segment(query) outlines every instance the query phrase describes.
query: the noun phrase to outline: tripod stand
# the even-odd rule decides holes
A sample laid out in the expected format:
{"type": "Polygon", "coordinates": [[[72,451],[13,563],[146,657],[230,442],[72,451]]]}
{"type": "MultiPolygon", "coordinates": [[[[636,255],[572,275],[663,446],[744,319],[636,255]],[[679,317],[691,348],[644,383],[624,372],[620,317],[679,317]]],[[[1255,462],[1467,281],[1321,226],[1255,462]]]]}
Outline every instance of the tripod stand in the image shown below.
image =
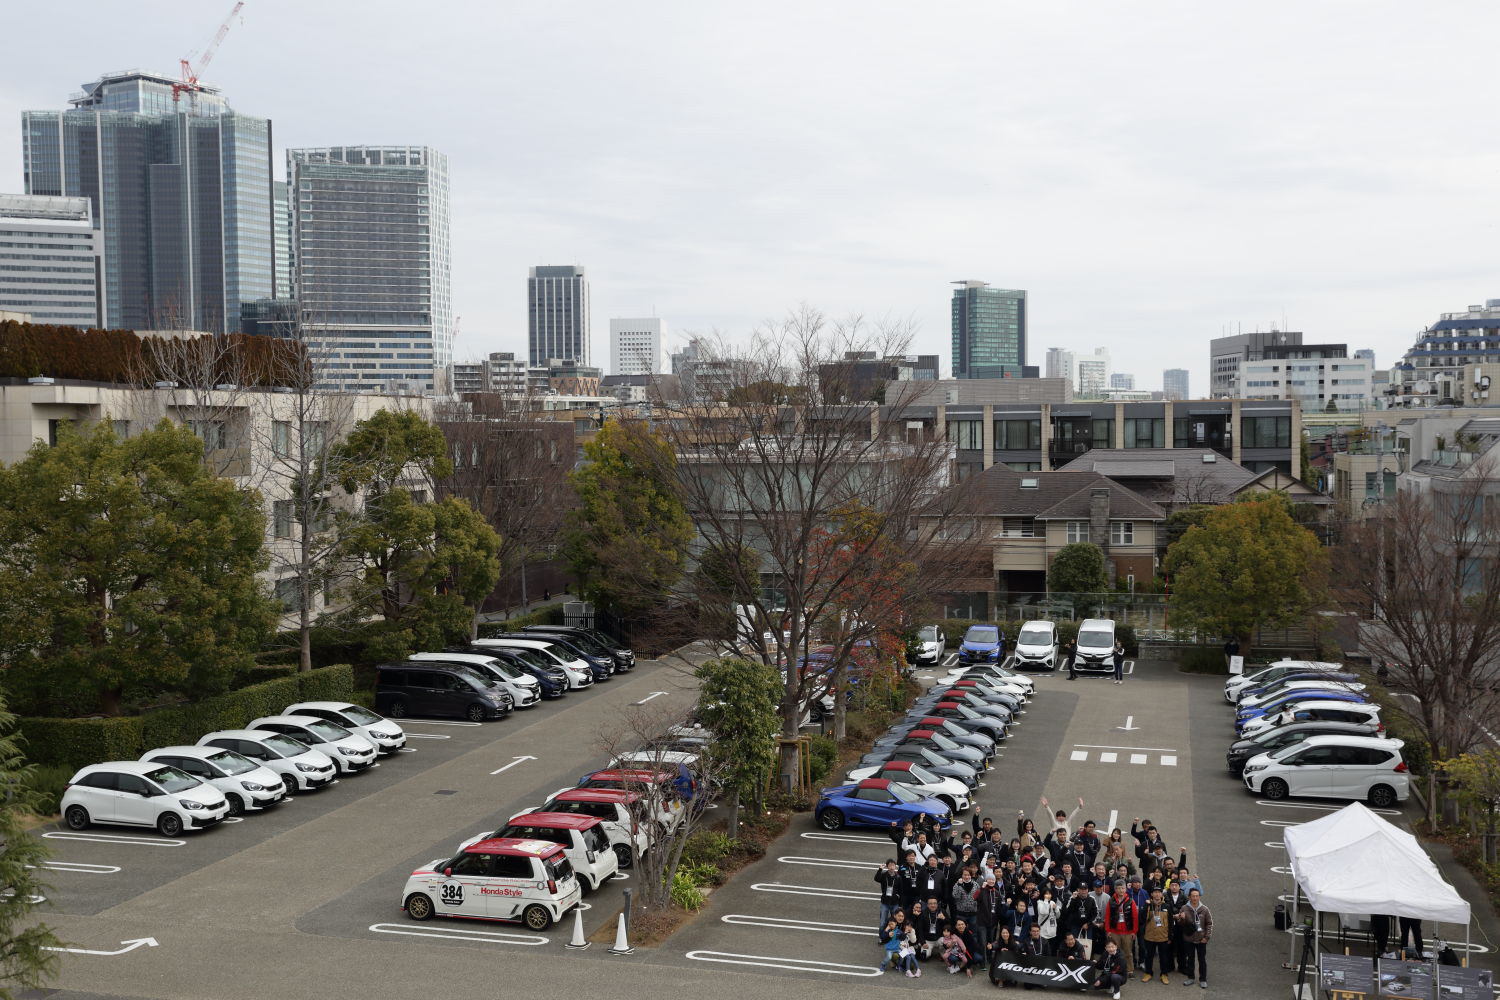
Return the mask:
{"type": "Polygon", "coordinates": [[[1303,944],[1302,953],[1298,963],[1298,977],[1294,995],[1300,999],[1306,996],[1316,996],[1317,990],[1316,984],[1311,990],[1305,991],[1305,985],[1308,973],[1309,963],[1311,963],[1314,977],[1318,974],[1316,952],[1314,946],[1314,939],[1313,930],[1310,924],[1304,924],[1302,928],[1303,944]]]}

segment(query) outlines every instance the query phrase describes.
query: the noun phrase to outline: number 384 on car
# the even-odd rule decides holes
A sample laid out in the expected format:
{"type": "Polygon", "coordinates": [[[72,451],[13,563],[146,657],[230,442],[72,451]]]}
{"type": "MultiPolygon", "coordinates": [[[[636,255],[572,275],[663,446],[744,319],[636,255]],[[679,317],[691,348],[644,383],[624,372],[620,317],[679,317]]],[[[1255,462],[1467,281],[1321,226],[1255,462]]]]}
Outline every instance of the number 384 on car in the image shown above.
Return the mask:
{"type": "Polygon", "coordinates": [[[545,930],[581,901],[581,887],[562,845],[550,841],[510,838],[496,838],[479,841],[466,847],[453,857],[439,858],[410,874],[402,893],[402,907],[412,919],[426,920],[436,916],[470,919],[519,921],[532,930],[545,930]]]}

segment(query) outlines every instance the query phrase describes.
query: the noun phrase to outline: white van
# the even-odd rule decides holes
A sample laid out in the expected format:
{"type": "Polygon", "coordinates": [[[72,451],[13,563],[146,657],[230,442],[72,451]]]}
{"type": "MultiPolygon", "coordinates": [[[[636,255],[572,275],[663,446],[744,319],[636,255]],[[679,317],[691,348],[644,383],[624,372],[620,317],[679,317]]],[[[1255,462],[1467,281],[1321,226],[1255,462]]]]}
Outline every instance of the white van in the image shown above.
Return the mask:
{"type": "Polygon", "coordinates": [[[1409,772],[1401,753],[1404,744],[1401,740],[1333,734],[1312,736],[1301,742],[1253,758],[1246,763],[1244,778],[1247,789],[1273,801],[1292,796],[1317,797],[1364,801],[1375,807],[1389,807],[1407,800],[1409,792],[1409,772]]]}
{"type": "Polygon", "coordinates": [[[559,647],[549,641],[502,638],[481,638],[470,641],[471,648],[478,650],[491,648],[532,650],[545,656],[550,663],[562,668],[567,677],[567,689],[572,690],[590,686],[594,683],[592,668],[582,659],[571,659],[560,653],[559,647]]]}
{"type": "Polygon", "coordinates": [[[1115,621],[1111,619],[1085,619],[1079,626],[1076,643],[1076,652],[1074,669],[1078,672],[1114,672],[1113,649],[1116,642],[1115,621]]]}
{"type": "Polygon", "coordinates": [[[1024,622],[1016,638],[1013,665],[1014,669],[1035,669],[1056,670],[1057,637],[1055,623],[1044,619],[1024,622]]]}
{"type": "Polygon", "coordinates": [[[517,709],[533,707],[541,701],[540,687],[536,679],[508,662],[494,657],[471,653],[419,652],[408,656],[408,662],[419,662],[458,663],[476,668],[488,679],[504,688],[511,696],[517,709]]]}

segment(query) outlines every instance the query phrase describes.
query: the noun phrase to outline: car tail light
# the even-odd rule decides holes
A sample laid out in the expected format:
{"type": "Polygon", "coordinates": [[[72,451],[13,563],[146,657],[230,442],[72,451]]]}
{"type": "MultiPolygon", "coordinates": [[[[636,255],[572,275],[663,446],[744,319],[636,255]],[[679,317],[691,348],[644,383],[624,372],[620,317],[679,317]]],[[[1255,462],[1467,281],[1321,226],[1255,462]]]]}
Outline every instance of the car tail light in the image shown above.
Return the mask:
{"type": "Polygon", "coordinates": [[[1408,766],[1403,760],[1394,767],[1395,772],[1402,773],[1408,773],[1408,766]]]}
{"type": "Polygon", "coordinates": [[[548,892],[552,894],[557,894],[557,884],[555,879],[548,879],[548,892]]]}
{"type": "Polygon", "coordinates": [[[1383,723],[1377,722],[1376,727],[1377,732],[1384,732],[1385,730],[1383,723]]]}

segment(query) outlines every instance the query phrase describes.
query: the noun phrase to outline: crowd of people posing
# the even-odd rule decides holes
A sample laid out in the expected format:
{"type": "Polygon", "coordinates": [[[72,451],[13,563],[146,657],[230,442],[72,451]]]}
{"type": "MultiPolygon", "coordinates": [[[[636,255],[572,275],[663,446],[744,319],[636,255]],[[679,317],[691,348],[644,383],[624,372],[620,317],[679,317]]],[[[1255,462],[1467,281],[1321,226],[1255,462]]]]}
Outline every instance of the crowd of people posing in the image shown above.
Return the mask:
{"type": "Polygon", "coordinates": [[[1045,797],[1041,802],[1042,829],[1022,811],[1009,838],[976,803],[969,830],[940,830],[927,823],[890,829],[898,853],[874,874],[880,889],[879,940],[887,955],[882,967],[920,977],[924,962],[935,960],[952,975],[987,971],[996,986],[1017,985],[1011,971],[1038,957],[1092,964],[1082,974],[1090,988],[1118,995],[1124,983],[1138,972],[1143,982],[1180,973],[1186,984],[1207,987],[1207,946],[1212,934],[1212,914],[1203,901],[1203,882],[1189,869],[1185,846],[1172,858],[1155,824],[1137,817],[1128,831],[1100,831],[1092,820],[1074,825],[1085,804],[1081,798],[1072,813],[1052,809],[1045,797]]]}

